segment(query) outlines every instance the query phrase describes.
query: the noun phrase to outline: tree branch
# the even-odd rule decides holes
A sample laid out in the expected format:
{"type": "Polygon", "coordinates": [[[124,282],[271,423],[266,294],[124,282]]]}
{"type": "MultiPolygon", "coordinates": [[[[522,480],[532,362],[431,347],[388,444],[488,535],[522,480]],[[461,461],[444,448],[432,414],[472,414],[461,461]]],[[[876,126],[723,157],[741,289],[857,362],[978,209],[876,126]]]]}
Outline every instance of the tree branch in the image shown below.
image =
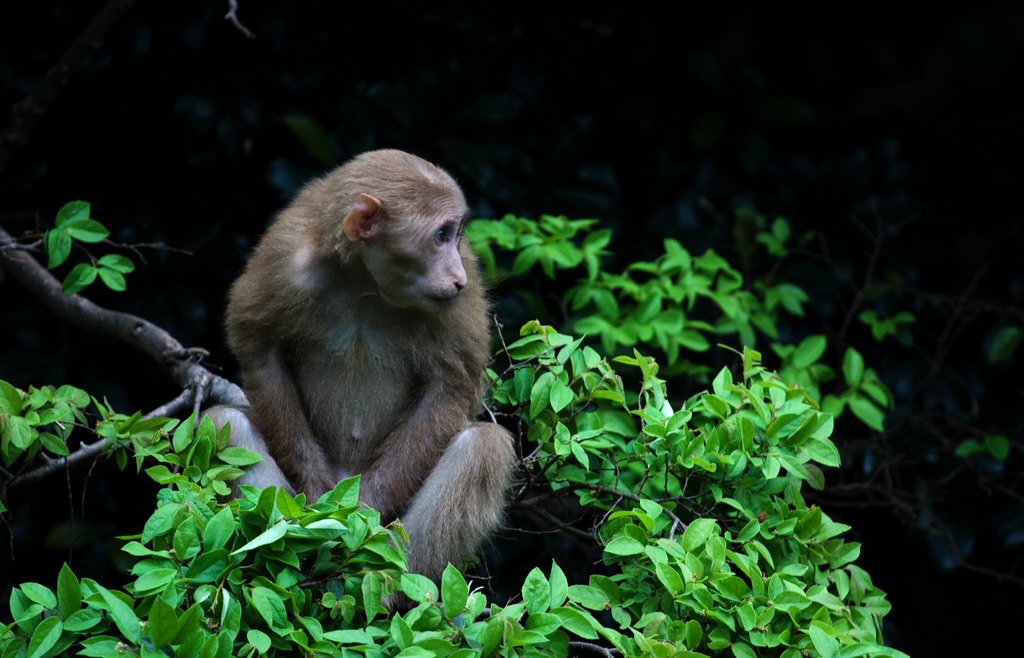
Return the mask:
{"type": "Polygon", "coordinates": [[[57,316],[85,330],[117,339],[141,351],[167,370],[173,380],[183,388],[191,388],[214,400],[228,404],[246,404],[246,398],[239,387],[226,379],[212,374],[200,363],[206,352],[193,348],[186,348],[165,330],[137,316],[104,308],[79,295],[64,295],[59,281],[30,255],[20,250],[5,248],[13,245],[14,239],[0,226],[0,266],[37,298],[41,304],[57,316]]]}
{"type": "Polygon", "coordinates": [[[238,5],[237,0],[229,0],[229,10],[224,18],[228,20],[240,31],[248,38],[255,39],[256,35],[242,24],[238,18],[238,5]]]}

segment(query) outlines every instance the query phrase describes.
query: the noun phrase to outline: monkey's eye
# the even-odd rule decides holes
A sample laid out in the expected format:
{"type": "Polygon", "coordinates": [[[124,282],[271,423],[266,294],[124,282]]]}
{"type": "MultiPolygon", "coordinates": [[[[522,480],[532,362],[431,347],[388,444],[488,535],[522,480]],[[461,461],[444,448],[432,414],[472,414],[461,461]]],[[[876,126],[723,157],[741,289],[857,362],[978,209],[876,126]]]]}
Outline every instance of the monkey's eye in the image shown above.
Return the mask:
{"type": "Polygon", "coordinates": [[[443,244],[447,243],[458,236],[458,226],[449,222],[440,227],[435,234],[435,241],[439,244],[443,244]]]}

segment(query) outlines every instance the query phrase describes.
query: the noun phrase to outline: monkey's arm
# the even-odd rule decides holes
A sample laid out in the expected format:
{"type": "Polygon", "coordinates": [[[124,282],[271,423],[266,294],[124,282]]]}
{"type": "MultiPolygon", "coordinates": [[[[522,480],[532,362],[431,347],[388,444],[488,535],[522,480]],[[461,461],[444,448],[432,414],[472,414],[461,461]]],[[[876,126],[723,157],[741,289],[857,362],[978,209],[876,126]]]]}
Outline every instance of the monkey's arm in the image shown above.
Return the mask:
{"type": "Polygon", "coordinates": [[[255,424],[264,435],[267,451],[291,480],[296,490],[304,492],[314,501],[337,483],[327,457],[312,431],[307,420],[299,391],[279,349],[271,349],[244,371],[244,378],[255,424]]]}

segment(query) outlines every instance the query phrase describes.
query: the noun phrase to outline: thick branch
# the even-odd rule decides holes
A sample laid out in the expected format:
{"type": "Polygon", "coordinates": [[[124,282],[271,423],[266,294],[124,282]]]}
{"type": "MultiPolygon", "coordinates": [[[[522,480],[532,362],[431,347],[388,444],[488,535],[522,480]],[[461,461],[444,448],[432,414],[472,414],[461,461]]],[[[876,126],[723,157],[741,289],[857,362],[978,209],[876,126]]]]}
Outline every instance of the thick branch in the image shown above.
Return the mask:
{"type": "Polygon", "coordinates": [[[122,16],[135,4],[135,0],[110,0],[98,13],[32,93],[14,105],[7,125],[0,134],[0,174],[4,171],[14,154],[28,139],[35,125],[47,112],[60,95],[83,61],[102,45],[102,41],[122,16]]]}
{"type": "Polygon", "coordinates": [[[162,328],[134,315],[105,309],[78,295],[64,295],[59,281],[29,254],[20,250],[2,247],[14,244],[13,238],[0,227],[0,266],[34,295],[46,308],[59,317],[85,330],[117,339],[140,350],[166,369],[174,380],[183,388],[194,387],[199,381],[209,398],[230,404],[245,404],[245,398],[240,389],[229,381],[212,374],[199,363],[200,351],[186,348],[162,328]]]}

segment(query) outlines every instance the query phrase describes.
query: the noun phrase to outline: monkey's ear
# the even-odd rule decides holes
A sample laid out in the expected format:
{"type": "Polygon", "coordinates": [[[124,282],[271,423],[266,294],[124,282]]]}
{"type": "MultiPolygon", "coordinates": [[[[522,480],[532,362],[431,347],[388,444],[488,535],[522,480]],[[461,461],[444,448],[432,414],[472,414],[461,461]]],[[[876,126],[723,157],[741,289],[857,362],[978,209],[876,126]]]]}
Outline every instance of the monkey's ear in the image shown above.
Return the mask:
{"type": "Polygon", "coordinates": [[[370,238],[379,232],[380,225],[379,223],[382,205],[379,199],[364,193],[360,193],[357,198],[351,210],[343,221],[343,229],[347,237],[353,242],[370,238]]]}

